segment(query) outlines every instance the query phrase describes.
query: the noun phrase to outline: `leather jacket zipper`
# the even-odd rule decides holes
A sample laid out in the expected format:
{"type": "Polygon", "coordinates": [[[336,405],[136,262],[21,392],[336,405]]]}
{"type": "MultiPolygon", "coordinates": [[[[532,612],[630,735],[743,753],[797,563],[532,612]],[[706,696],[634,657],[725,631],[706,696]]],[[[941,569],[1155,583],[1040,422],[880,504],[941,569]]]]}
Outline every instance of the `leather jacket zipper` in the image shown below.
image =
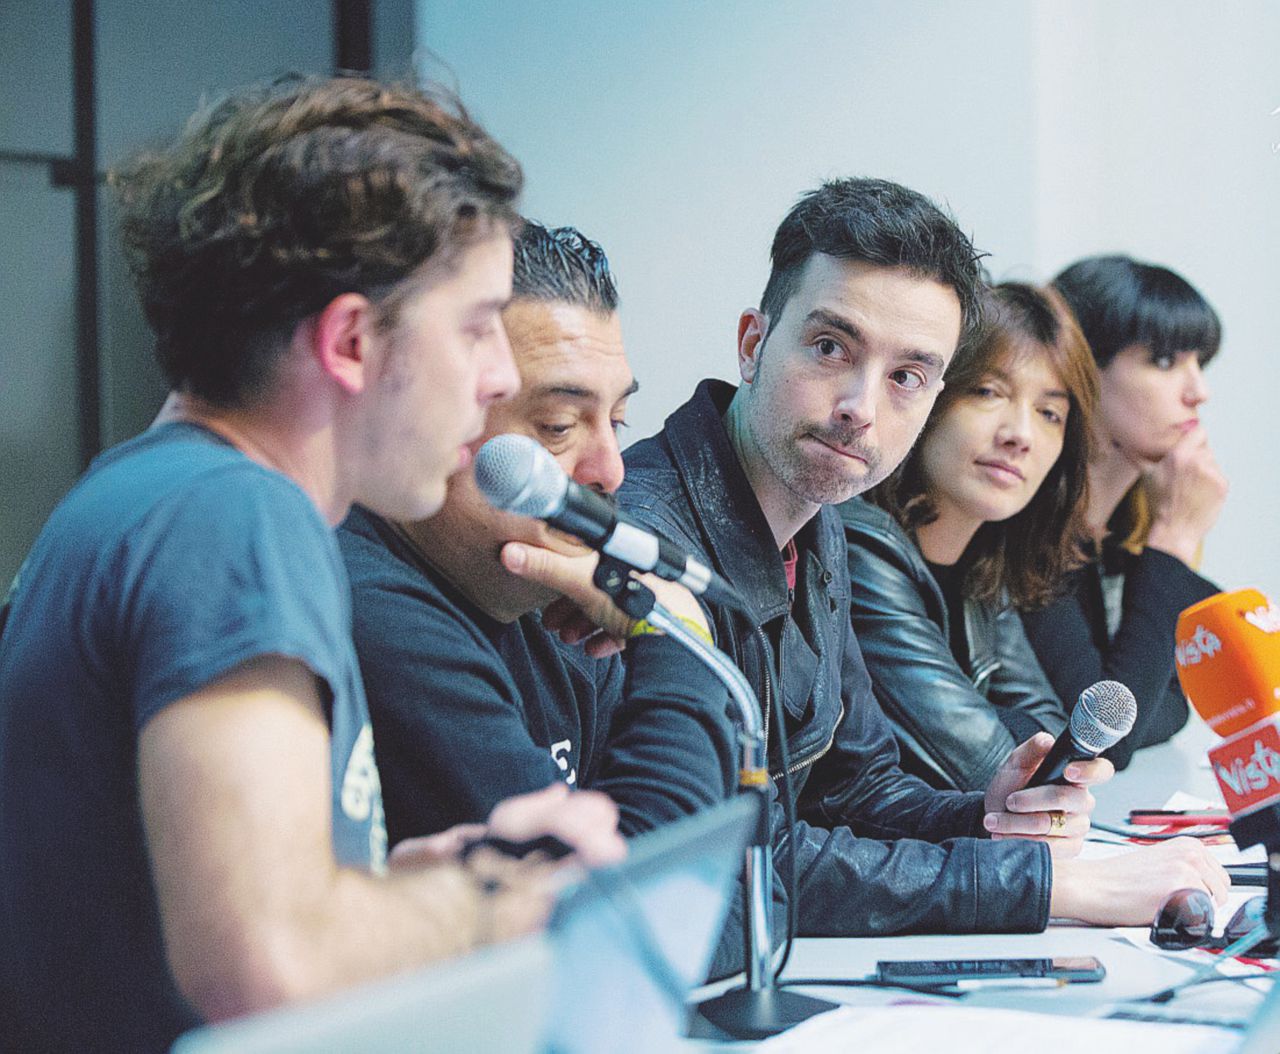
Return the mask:
{"type": "MultiPolygon", "coordinates": [[[[771,648],[762,626],[756,625],[755,631],[760,641],[765,659],[763,666],[763,683],[765,698],[764,712],[766,760],[767,761],[768,738],[771,731],[772,677],[771,648]]],[[[788,606],[780,636],[780,645],[785,636],[786,626],[794,600],[794,589],[787,587],[788,606]]],[[[782,667],[780,653],[777,660],[780,680],[782,667]]],[[[781,685],[779,685],[779,694],[781,694],[781,685]]]]}
{"type": "MultiPolygon", "coordinates": [[[[763,669],[765,740],[766,758],[768,749],[769,739],[772,730],[771,719],[773,688],[771,664],[769,660],[772,651],[762,626],[756,625],[754,631],[762,647],[765,661],[762,665],[763,669]]],[[[844,715],[844,707],[841,701],[839,713],[830,735],[822,747],[787,767],[786,774],[791,775],[814,763],[826,754],[832,747],[836,733],[844,715]]],[[[777,779],[783,775],[782,771],[770,772],[770,778],[777,779]]],[[[794,603],[794,592],[788,589],[788,601],[794,603]]],[[[785,620],[782,634],[785,636],[785,620]]],[[[784,617],[790,619],[789,613],[784,617]]]]}
{"type": "MultiPolygon", "coordinates": [[[[840,706],[838,717],[830,735],[822,748],[803,759],[794,763],[786,770],[788,775],[792,775],[799,770],[812,764],[823,757],[832,747],[836,733],[845,713],[843,701],[840,706]]],[[[771,774],[771,778],[776,778],[775,774],[771,774]]]]}
{"type": "Polygon", "coordinates": [[[760,642],[765,660],[762,665],[763,675],[763,692],[764,696],[763,705],[765,758],[767,763],[769,740],[771,730],[772,674],[769,661],[770,649],[766,634],[761,626],[755,625],[754,631],[760,642]]]}

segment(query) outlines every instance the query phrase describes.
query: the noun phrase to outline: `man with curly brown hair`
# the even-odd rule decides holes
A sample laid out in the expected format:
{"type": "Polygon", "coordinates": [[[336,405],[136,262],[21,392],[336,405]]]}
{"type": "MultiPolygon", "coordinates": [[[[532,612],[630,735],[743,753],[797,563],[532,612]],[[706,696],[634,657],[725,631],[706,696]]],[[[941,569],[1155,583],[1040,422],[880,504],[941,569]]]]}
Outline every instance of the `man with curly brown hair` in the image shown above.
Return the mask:
{"type": "MultiPolygon", "coordinates": [[[[517,163],[451,100],[359,80],[301,81],[242,92],[199,116],[172,148],[141,158],[121,179],[125,234],[172,397],[153,428],[99,457],[50,518],[9,594],[0,657],[0,1036],[15,1049],[161,1050],[191,1024],[319,994],[536,927],[548,904],[527,868],[475,872],[445,859],[459,834],[410,847],[386,872],[386,834],[368,714],[351,637],[350,592],[331,530],[356,500],[388,517],[419,519],[440,508],[448,476],[464,465],[489,405],[519,385],[499,313],[511,295],[512,239],[521,174],[517,163]]],[[[606,798],[561,790],[499,804],[489,824],[509,840],[552,832],[593,862],[617,857],[616,812],[606,798]]]]}

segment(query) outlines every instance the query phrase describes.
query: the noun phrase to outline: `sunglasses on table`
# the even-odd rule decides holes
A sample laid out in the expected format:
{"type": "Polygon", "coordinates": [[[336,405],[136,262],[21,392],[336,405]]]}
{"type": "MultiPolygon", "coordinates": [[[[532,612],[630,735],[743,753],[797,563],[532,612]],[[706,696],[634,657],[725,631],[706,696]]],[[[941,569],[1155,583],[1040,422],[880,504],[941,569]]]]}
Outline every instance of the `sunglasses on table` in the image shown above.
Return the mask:
{"type": "MultiPolygon", "coordinates": [[[[1163,950],[1183,950],[1198,948],[1221,951],[1250,932],[1263,922],[1266,908],[1266,896],[1257,896],[1249,899],[1234,913],[1220,937],[1214,934],[1215,911],[1212,899],[1205,891],[1197,889],[1180,889],[1171,894],[1158,911],[1150,931],[1150,941],[1163,950]]],[[[1277,938],[1269,936],[1249,950],[1250,956],[1266,958],[1276,957],[1280,948],[1277,938]]]]}

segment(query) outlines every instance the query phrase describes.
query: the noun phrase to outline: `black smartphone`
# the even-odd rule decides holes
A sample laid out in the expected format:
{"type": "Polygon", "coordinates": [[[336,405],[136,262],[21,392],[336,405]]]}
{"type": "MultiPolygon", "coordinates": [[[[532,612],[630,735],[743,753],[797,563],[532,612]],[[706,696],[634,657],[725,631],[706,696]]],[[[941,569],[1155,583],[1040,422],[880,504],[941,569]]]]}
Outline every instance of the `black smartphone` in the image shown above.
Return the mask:
{"type": "Polygon", "coordinates": [[[1061,956],[1049,958],[1012,959],[1008,958],[953,960],[907,960],[878,962],[876,976],[881,982],[918,986],[946,986],[973,987],[984,985],[1042,983],[1050,986],[1055,983],[1099,982],[1106,976],[1105,968],[1097,958],[1092,956],[1061,956]]]}

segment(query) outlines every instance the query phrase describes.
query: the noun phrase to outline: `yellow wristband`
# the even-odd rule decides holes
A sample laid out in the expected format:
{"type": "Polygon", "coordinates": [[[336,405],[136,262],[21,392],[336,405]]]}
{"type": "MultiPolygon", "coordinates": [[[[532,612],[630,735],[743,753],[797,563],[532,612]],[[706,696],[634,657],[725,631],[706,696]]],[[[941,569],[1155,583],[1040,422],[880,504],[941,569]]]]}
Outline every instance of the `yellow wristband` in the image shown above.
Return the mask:
{"type": "MultiPolygon", "coordinates": [[[[688,617],[677,615],[676,617],[696,636],[709,645],[714,645],[713,639],[709,631],[696,621],[688,617]]],[[[634,624],[628,633],[628,638],[648,635],[663,634],[662,630],[654,626],[644,618],[634,624]]]]}

